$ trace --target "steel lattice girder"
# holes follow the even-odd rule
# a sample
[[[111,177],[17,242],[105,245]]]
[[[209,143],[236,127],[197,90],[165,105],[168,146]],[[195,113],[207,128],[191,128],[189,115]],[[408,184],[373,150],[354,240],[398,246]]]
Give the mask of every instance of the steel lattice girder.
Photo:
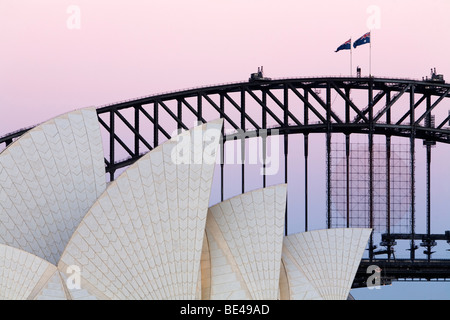
[[[260,83],[246,82],[212,86],[150,96],[104,106],[97,109],[100,123],[110,136],[110,151],[109,158],[105,159],[106,171],[110,173],[135,161],[144,153],[157,146],[159,133],[168,139],[170,130],[158,118],[158,110],[165,112],[177,123],[177,128],[186,130],[192,125],[184,122],[182,115],[188,113],[195,116],[201,122],[207,121],[203,115],[207,109],[202,104],[218,112],[220,117],[237,130],[246,130],[241,125],[248,121],[255,129],[252,134],[258,136],[260,130],[266,128],[266,120],[255,119],[245,111],[240,100],[230,95],[237,92],[250,98],[261,108],[264,118],[274,119],[280,134],[301,133],[301,134],[335,132],[346,133],[368,133],[370,129],[373,134],[380,135],[409,137],[414,133],[415,139],[420,139],[450,144],[450,129],[443,127],[450,119],[450,114],[435,128],[421,126],[420,122],[426,118],[434,110],[443,105],[443,101],[450,96],[450,85],[422,81],[375,78],[334,78],[306,78],[273,80]],[[416,102],[395,120],[391,120],[390,111],[395,109],[401,97],[408,93],[422,95]],[[332,89],[344,101],[347,106],[342,120],[332,105],[328,106]],[[154,139],[150,142],[141,135],[139,125],[140,119],[146,117],[154,126]],[[118,134],[115,124],[119,119],[135,137],[133,146],[128,146]],[[368,97],[367,103],[358,106],[352,99],[350,91],[360,90],[369,92],[378,91],[375,97]],[[0,144],[7,145],[30,128],[0,137]],[[429,97],[438,97],[431,107],[417,114],[416,109]],[[114,146],[116,142],[126,151],[128,157],[123,160],[116,160]],[[269,105],[267,95],[284,114],[283,120],[279,118]],[[386,96],[386,105],[369,120],[368,115]],[[224,110],[225,103],[234,107],[241,119],[235,119]],[[135,108],[135,119],[134,125],[120,112]],[[298,98],[295,104],[287,104],[288,99],[277,99],[276,92]],[[294,114],[293,108],[303,108],[304,119],[300,120]],[[171,101],[175,101],[179,104],[176,114],[166,104]],[[325,100],[314,90],[318,89],[327,89]],[[187,98],[197,98],[195,106],[188,102]],[[109,126],[101,117],[109,113]],[[317,118],[316,122],[307,121],[311,114]],[[216,95],[220,97],[219,105],[211,97]],[[389,121],[379,121],[385,114]],[[409,123],[403,123],[408,119],[418,119]],[[357,114],[350,118],[350,110]],[[146,148],[141,151],[140,143]],[[262,94],[262,98],[257,97],[258,92]],[[394,97],[390,98],[392,92],[396,93]],[[150,115],[152,109],[155,111]]]
[[[183,121],[182,114],[191,113],[201,122],[206,122],[202,102],[219,113],[222,118],[236,130],[241,129],[239,125],[247,121],[254,127],[256,136],[266,125],[259,119],[255,119],[243,110],[242,102],[230,95],[236,93],[247,96],[261,108],[264,117],[269,117],[275,121],[280,134],[301,133],[305,134],[314,133],[339,132],[348,134],[353,133],[368,133],[369,129],[375,134],[408,137],[413,133],[416,139],[446,143],[450,143],[450,129],[443,127],[450,119],[450,115],[434,128],[419,125],[433,110],[437,109],[450,94],[450,85],[421,81],[375,78],[342,78],[318,78],[282,79],[258,83],[246,82],[206,87],[156,95],[104,106],[97,109],[101,126],[110,134],[110,156],[105,160],[107,172],[112,172],[138,159],[141,155],[140,144],[144,145],[146,152],[157,146],[159,133],[168,138],[170,129],[166,129],[164,123],[158,121],[158,110],[165,112],[177,123],[178,129],[187,129],[192,125]],[[422,95],[416,103],[395,120],[391,120],[390,110],[395,109],[401,97],[408,93]],[[345,116],[341,119],[332,105],[328,106],[330,96],[323,98],[314,91],[318,89],[326,89],[326,95],[330,95],[332,89],[346,104]],[[115,124],[118,119],[135,135],[134,146],[127,145],[116,131]],[[149,120],[154,128],[154,139],[150,142],[141,135],[138,120],[144,117]],[[350,91],[361,90],[369,92],[380,91],[373,97],[369,97],[364,107],[353,102]],[[30,128],[0,137],[0,144],[7,145]],[[128,158],[118,161],[113,153],[115,141],[126,151]],[[417,113],[416,109],[429,97],[439,97],[427,111]],[[299,99],[296,104],[287,105],[288,99],[277,99],[275,92],[283,92]],[[284,112],[284,118],[280,119],[268,105],[267,96]],[[239,119],[234,119],[223,109],[226,101],[241,115]],[[367,116],[370,111],[386,97],[386,104],[371,120]],[[134,126],[121,112],[131,108],[135,109]],[[302,121],[295,116],[292,108],[303,108],[304,119]],[[178,105],[177,115],[166,105],[171,101],[177,101]],[[319,120],[313,123],[308,120],[309,112]],[[191,104],[186,100],[193,97],[198,99],[196,105]],[[220,106],[211,97],[215,95],[220,95]],[[100,117],[109,113],[109,125]],[[357,114],[352,120],[349,115],[350,109]],[[383,115],[388,115],[389,120],[380,122]],[[408,118],[418,120],[408,123],[404,123]],[[391,92],[396,92],[395,96],[390,100]],[[149,115],[153,105],[154,115]],[[257,97],[257,93],[262,93],[262,98]]]
[[[249,83],[240,83],[188,90],[167,94],[157,95],[99,108],[99,115],[114,112],[137,137],[136,144],[141,141],[149,151],[151,143],[144,139],[134,127],[122,117],[119,111],[130,108],[136,108],[153,123],[157,122],[147,111],[153,104],[165,112],[178,124],[178,128],[187,129],[191,124],[183,122],[182,115],[189,113],[202,122],[206,122],[204,115],[207,106],[218,112],[221,117],[236,130],[241,129],[238,125],[247,121],[253,126],[257,136],[259,130],[264,129],[264,125],[260,119],[255,119],[243,110],[242,102],[230,95],[238,92],[247,97],[247,105],[251,99],[260,107],[265,116],[274,120],[280,134],[299,133],[324,133],[328,131],[347,133],[367,133],[370,128],[374,134],[408,137],[414,132],[415,138],[445,143],[450,143],[450,130],[443,127],[450,120],[450,116],[445,119],[435,128],[421,126],[419,122],[424,119],[449,96],[450,86],[419,81],[357,78],[314,78],[312,79],[298,79],[276,80],[259,84]],[[412,107],[392,121],[379,121],[385,116],[395,109],[402,96],[409,93],[411,95],[422,95]],[[330,97],[323,98],[313,90],[326,88],[328,96],[333,89],[349,107],[342,120],[332,106],[328,107],[327,103]],[[370,90],[380,91],[363,108],[352,101],[350,90]],[[297,118],[291,109],[304,107],[304,114],[310,113],[319,120],[313,123]],[[278,99],[274,92],[284,92],[298,98],[298,102],[293,107],[285,105],[286,99]],[[418,114],[416,110],[428,96],[435,96],[439,99],[427,110]],[[395,96],[387,102],[383,108],[369,120],[370,109],[376,107],[385,97],[390,96],[391,92],[396,92]],[[235,119],[223,109],[225,102],[239,113],[241,118]],[[268,98],[286,115],[280,119],[273,109],[269,107]],[[164,130],[164,124],[158,122],[155,126],[155,133],[160,132],[168,139],[168,130]],[[166,104],[171,101],[178,101],[178,111],[176,115]],[[108,161],[111,167],[107,167],[107,171],[116,170],[122,163],[115,161]],[[127,152],[131,158],[140,156],[129,148]],[[197,104],[188,103],[187,98],[197,98]],[[413,113],[414,123],[404,123],[407,118],[412,119],[411,113]],[[104,122],[102,124],[108,132],[114,131]],[[348,114],[350,109],[357,114],[353,119]],[[213,98],[217,94],[220,98],[221,103],[216,103]],[[113,134],[113,138],[122,146],[120,138]],[[258,93],[262,93],[262,98],[258,97]],[[135,151],[139,148],[135,146]]]
[[[370,125],[369,120],[366,116],[369,112],[368,104],[363,107],[359,106],[353,102],[350,95],[345,93],[346,89],[355,90],[369,90],[370,86],[380,91],[373,99],[372,106],[376,106],[388,92],[397,92],[396,96],[387,103],[380,113],[375,116],[372,124],[380,134],[388,133],[394,135],[406,136],[413,130],[417,131],[419,140],[425,137],[444,143],[450,142],[447,138],[450,134],[450,130],[442,128],[450,118],[446,119],[436,128],[428,128],[420,126],[419,122],[435,109],[450,93],[450,84],[438,84],[421,81],[372,78],[307,78],[303,79],[284,79],[255,84],[247,82],[207,87],[157,95],[105,106],[98,108],[98,115],[114,112],[124,121],[119,111],[130,108],[136,108],[153,123],[155,119],[148,113],[148,106],[155,104],[170,115],[183,129],[187,129],[191,124],[186,124],[166,105],[167,101],[175,100],[181,102],[183,112],[191,112],[203,122],[207,121],[199,115],[199,104],[203,99],[237,130],[237,123],[229,116],[211,99],[212,95],[221,95],[234,106],[238,112],[242,112],[240,102],[230,97],[231,93],[244,91],[260,105],[263,110],[273,117],[282,130],[288,127],[297,128],[297,132],[323,132],[317,125],[327,126],[327,111],[332,125],[333,132],[361,132]],[[302,123],[288,107],[286,111],[288,119],[294,123],[286,126],[283,120],[279,119],[267,105],[267,101],[258,98],[255,92],[263,92],[273,99],[280,108],[284,108],[284,102],[278,99],[273,93],[283,89],[293,93],[303,103],[303,107],[318,117],[320,123],[310,124]],[[423,95],[414,105],[414,110],[424,101],[426,96],[435,96],[440,97],[429,110],[416,115],[414,125],[402,124],[410,115],[409,108],[397,121],[389,123],[381,123],[377,121],[390,110],[395,108],[396,102],[406,93],[410,92],[414,87],[414,93]],[[330,86],[346,102],[357,115],[354,119],[342,120],[331,107],[328,111],[326,101],[313,91],[317,89],[326,89]],[[0,138],[0,143],[6,143],[24,133],[27,129],[12,134],[8,134]],[[263,128],[258,123],[260,119],[253,119],[247,112],[242,115],[257,129]],[[135,128],[128,122],[127,125],[148,148],[150,143],[140,136]],[[196,106],[189,104],[186,99],[192,97],[198,97],[198,102]],[[168,137],[169,135],[165,129],[163,123],[158,123],[158,130]],[[319,104],[319,108],[312,105],[311,100]],[[106,130],[111,131],[108,125],[102,123]],[[304,94],[300,93],[299,89],[304,90]]]

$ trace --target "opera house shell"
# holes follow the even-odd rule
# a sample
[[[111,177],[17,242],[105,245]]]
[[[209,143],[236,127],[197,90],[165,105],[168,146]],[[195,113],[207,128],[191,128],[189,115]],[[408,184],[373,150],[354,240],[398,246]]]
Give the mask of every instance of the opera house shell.
[[[176,299],[234,300],[255,299],[347,299],[353,279],[370,235],[371,229],[335,229],[319,230],[284,236],[287,185],[282,184],[248,192],[209,207],[211,189],[222,120],[213,121],[181,133],[147,153],[110,183],[106,183],[103,146],[96,110],[87,108],[59,116],[30,130],[0,153],[0,299],[28,300],[141,299],[171,300]]]

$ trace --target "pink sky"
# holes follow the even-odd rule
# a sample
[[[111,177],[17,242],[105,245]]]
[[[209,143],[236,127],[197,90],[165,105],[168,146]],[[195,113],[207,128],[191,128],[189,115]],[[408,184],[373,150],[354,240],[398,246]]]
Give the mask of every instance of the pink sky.
[[[350,37],[354,40],[368,31],[367,22],[372,16],[366,11],[371,4],[380,8],[380,29],[373,30],[372,73],[378,76],[386,76],[420,78],[429,74],[430,67],[437,67],[439,72],[450,76],[450,65],[446,62],[450,49],[444,30],[450,30],[450,2],[440,0],[315,1],[281,0],[277,1],[255,0],[201,0],[183,1],[153,0],[149,1],[59,0],[0,0],[0,33],[1,37],[0,66],[0,107],[2,112],[0,135],[43,121],[76,108],[100,105],[153,93],[203,85],[244,80],[262,64],[268,77],[283,77],[319,75],[347,75],[349,71],[349,52],[334,53],[335,49]],[[368,73],[368,46],[363,46],[353,51],[353,66],[360,65]],[[80,10],[80,29],[71,30],[66,26],[71,14],[66,12],[69,5],[76,5]]]

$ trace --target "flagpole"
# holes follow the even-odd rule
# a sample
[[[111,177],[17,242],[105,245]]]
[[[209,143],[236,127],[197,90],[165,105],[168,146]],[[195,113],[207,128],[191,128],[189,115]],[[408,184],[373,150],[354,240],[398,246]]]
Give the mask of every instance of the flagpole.
[[[372,58],[372,29],[370,32],[370,41],[369,58],[369,77],[372,77],[371,67],[372,61],[371,62]]]
[[[352,69],[353,71],[352,62],[352,51],[351,38],[350,40],[350,75],[352,78]]]

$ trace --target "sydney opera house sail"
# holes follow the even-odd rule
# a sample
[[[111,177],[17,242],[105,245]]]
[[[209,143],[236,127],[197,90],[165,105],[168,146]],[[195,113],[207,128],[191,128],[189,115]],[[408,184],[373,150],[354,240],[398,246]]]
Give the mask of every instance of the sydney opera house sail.
[[[82,285],[101,291],[101,298],[120,299],[195,299],[196,295],[203,239],[211,185],[213,176],[214,163],[175,164],[173,159],[176,142],[172,140],[154,149],[129,168],[111,184],[89,211],[70,241],[58,265],[63,271],[66,265],[79,265],[84,271],[82,275]],[[213,130],[220,134],[221,121],[202,125],[202,131]],[[217,149],[219,141],[217,136],[211,149]],[[191,131],[192,150],[197,142]]]
[[[206,227],[206,234],[209,247],[209,281],[205,281],[205,286],[210,283],[206,289],[210,292],[207,298],[215,300],[233,299],[274,300],[278,298],[278,292],[281,254],[284,230],[284,219],[286,203],[287,185],[280,185],[246,193],[225,201],[214,206],[209,209]]]
[[[6,245],[0,244],[0,300],[23,300],[32,296],[33,291],[42,281],[46,282],[50,274],[54,274],[57,269],[54,265],[37,256],[16,248]]]
[[[285,276],[288,281],[289,290],[285,291],[285,299],[302,300],[307,299],[344,300],[348,297],[352,284],[355,275],[371,232],[370,229],[348,228],[344,229],[334,229],[318,230],[290,235],[284,238],[283,261]]]
[[[144,155],[106,186],[103,146],[96,110],[90,108],[72,112],[43,123],[22,136],[0,154],[0,299],[69,300],[101,299],[166,300],[221,299],[248,300],[303,299],[346,299],[354,276],[371,231],[367,229],[330,229],[284,236],[287,185],[283,184],[247,192],[209,207],[213,177],[223,120],[212,121],[176,135]]]
[[[44,123],[26,133],[0,154],[0,243],[19,248],[56,264],[74,231],[90,207],[103,192],[106,186],[102,140],[95,109],[85,109],[60,116]]]

